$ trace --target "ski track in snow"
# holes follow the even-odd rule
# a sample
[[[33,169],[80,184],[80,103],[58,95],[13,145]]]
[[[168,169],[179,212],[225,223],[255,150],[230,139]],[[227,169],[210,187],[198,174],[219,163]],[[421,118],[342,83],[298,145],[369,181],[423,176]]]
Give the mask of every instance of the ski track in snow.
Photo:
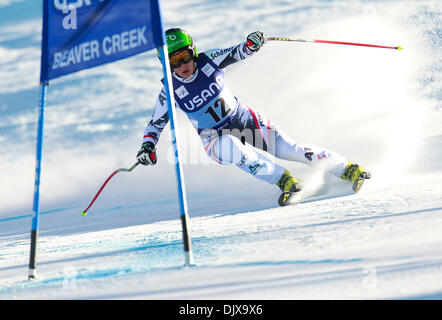
[[[442,243],[438,230],[442,227],[441,178],[435,183],[421,177],[414,180],[413,186],[401,185],[389,187],[387,196],[384,190],[374,190],[355,195],[322,200],[288,207],[233,214],[216,214],[191,219],[190,227],[196,267],[183,267],[183,253],[180,220],[161,221],[143,225],[77,233],[67,235],[60,229],[58,235],[48,236],[42,235],[39,244],[39,280],[31,282],[24,281],[29,243],[27,234],[3,237],[0,248],[1,298],[28,298],[155,299],[310,299],[327,299],[406,298],[416,295],[437,293],[442,279],[442,256],[439,249]],[[67,219],[78,214],[80,208],[59,213]],[[83,217],[83,228],[87,229],[87,217]]]
[[[41,214],[37,260],[38,279],[27,282],[33,188],[37,87],[40,52],[40,7],[34,0],[0,0],[0,79],[5,83],[0,90],[0,204],[0,299],[391,299],[442,298],[442,200],[440,86],[440,3],[436,1],[240,1],[163,1],[163,11],[166,27],[182,26],[192,34],[200,51],[216,47],[227,47],[243,40],[251,30],[262,30],[269,36],[292,36],[401,45],[405,48],[401,53],[378,50],[321,45],[269,43],[254,57],[229,68],[227,75],[230,88],[243,101],[267,115],[287,133],[298,140],[329,147],[371,169],[373,176],[358,195],[351,195],[349,185],[333,179],[327,179],[303,166],[284,162],[306,185],[305,200],[283,208],[277,207],[278,190],[241,173],[235,168],[209,164],[196,135],[179,112],[183,157],[190,216],[190,230],[195,266],[185,268],[181,225],[176,197],[175,174],[170,159],[170,140],[167,128],[158,149],[159,163],[155,168],[140,168],[130,174],[120,174],[115,177],[85,217],[79,215],[100,184],[113,170],[133,164],[143,130],[160,87],[161,69],[153,52],[58,79],[49,87],[41,193]]]

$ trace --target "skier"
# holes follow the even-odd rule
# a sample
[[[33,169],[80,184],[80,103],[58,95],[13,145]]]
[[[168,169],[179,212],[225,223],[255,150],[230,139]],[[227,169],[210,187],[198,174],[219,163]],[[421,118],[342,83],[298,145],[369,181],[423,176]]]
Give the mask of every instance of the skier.
[[[303,188],[301,182],[292,176],[288,170],[278,165],[263,153],[258,153],[255,148],[268,152],[277,158],[304,163],[311,166],[323,166],[327,172],[352,183],[354,192],[359,190],[364,180],[370,178],[370,174],[358,165],[350,162],[335,152],[320,148],[316,146],[303,144],[294,141],[273,124],[268,118],[242,103],[232,94],[226,85],[223,69],[232,64],[250,57],[256,53],[265,43],[265,38],[262,32],[258,31],[249,34],[246,41],[226,49],[214,49],[199,54],[190,35],[180,28],[173,28],[166,31],[169,59],[172,72],[172,80],[176,105],[184,111],[200,136],[205,150],[210,158],[220,164],[234,164],[244,171],[266,182],[277,185],[282,192],[277,203],[282,206],[286,205],[293,193],[298,192]],[[160,135],[169,120],[165,92],[163,87],[158,97],[153,115],[145,129],[142,145],[137,155],[138,162],[145,165],[155,165],[157,161],[156,148]]]

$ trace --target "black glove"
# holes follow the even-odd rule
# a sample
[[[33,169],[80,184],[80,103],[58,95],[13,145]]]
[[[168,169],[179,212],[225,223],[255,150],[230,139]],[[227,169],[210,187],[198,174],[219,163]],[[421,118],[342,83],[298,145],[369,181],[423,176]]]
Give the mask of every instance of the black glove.
[[[157,162],[157,156],[155,151],[155,146],[152,142],[148,141],[143,143],[137,155],[138,162],[142,164],[143,165],[155,165]]]
[[[256,31],[252,33],[248,35],[246,44],[249,50],[253,52],[257,52],[264,44],[266,40],[262,31]]]

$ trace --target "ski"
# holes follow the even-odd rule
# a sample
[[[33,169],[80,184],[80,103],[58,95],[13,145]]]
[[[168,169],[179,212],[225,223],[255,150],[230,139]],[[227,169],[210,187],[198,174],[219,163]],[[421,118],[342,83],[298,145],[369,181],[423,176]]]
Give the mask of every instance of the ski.
[[[300,195],[300,193],[301,189],[297,189],[294,191],[290,191],[282,192],[278,200],[278,204],[281,206],[285,206],[289,204],[290,200],[292,200],[294,195]]]
[[[366,179],[370,179],[371,178],[371,174],[367,172],[362,172],[359,176],[354,182],[352,188],[355,193],[359,192],[359,191],[363,184]]]

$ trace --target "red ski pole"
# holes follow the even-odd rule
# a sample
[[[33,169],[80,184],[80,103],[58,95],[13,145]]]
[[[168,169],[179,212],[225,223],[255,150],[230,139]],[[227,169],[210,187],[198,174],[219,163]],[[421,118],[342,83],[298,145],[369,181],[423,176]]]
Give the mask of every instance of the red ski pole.
[[[370,44],[363,43],[345,42],[341,41],[319,40],[308,40],[296,38],[271,37],[267,37],[266,40],[269,41],[284,41],[303,42],[318,43],[329,44],[348,45],[355,46],[359,46],[377,48],[391,49],[400,50],[404,49],[400,46],[389,46]]]
[[[124,168],[121,168],[116,170],[108,177],[99,190],[92,200],[88,207],[80,213],[84,216],[85,216],[90,207],[91,207],[102,191],[107,184],[112,178],[114,176],[119,172],[130,172],[135,169],[139,162],[136,162],[133,166],[128,169]]]

